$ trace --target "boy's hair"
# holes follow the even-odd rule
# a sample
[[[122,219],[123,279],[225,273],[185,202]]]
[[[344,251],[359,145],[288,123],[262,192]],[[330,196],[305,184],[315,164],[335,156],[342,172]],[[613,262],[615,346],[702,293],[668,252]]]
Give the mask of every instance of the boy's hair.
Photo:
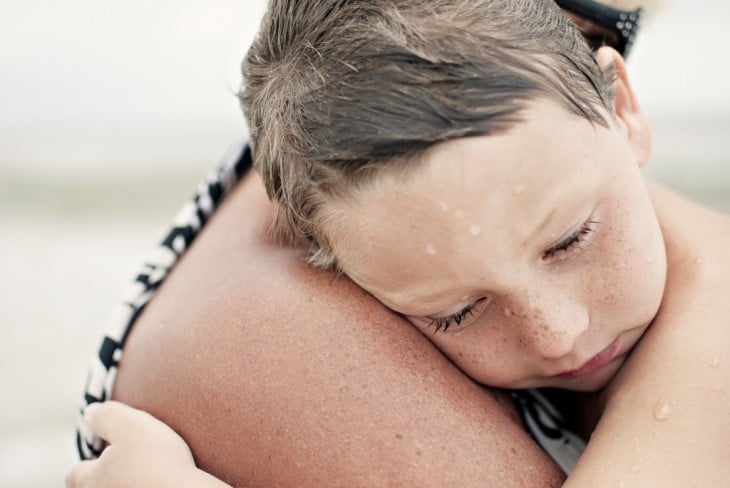
[[[578,116],[606,127],[612,103],[611,76],[601,71],[579,31],[551,0],[271,0],[259,33],[243,63],[244,80],[240,98],[250,130],[255,165],[263,179],[269,195],[280,203],[279,219],[290,239],[310,238],[315,247],[312,263],[329,267],[335,261],[324,229],[333,218],[325,209],[333,199],[349,195],[385,167],[402,167],[431,145],[455,138],[499,133],[513,127],[528,102],[539,98],[553,100]]]

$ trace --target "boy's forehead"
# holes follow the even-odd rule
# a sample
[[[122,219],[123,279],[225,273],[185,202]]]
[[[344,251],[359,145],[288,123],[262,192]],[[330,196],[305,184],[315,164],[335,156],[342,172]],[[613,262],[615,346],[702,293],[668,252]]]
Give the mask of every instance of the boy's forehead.
[[[538,183],[551,178],[557,172],[579,170],[592,158],[592,153],[602,149],[597,143],[597,131],[604,129],[565,111],[562,107],[550,102],[536,102],[520,113],[520,120],[505,131],[493,134],[455,139],[436,144],[423,153],[414,168],[403,175],[403,180],[409,181],[410,186],[446,187],[455,185],[461,186],[472,178],[485,177],[493,190],[497,187],[507,185],[511,191],[514,184],[525,190],[530,181]]]
[[[408,171],[393,176],[383,175],[376,183],[338,210],[341,216],[339,230],[334,232],[333,247],[344,268],[367,270],[379,267],[398,266],[398,262],[390,262],[393,243],[407,246],[412,253],[431,256],[433,261],[441,261],[449,253],[468,252],[463,246],[478,240],[489,243],[490,254],[509,260],[552,220],[573,223],[576,204],[590,196],[583,194],[609,177],[594,168],[593,152],[605,152],[611,146],[604,136],[600,138],[591,124],[553,106],[533,108],[524,121],[502,134],[457,139],[436,145],[421,156],[422,160]],[[369,251],[361,252],[365,240]],[[594,142],[597,138],[602,140],[600,145]]]

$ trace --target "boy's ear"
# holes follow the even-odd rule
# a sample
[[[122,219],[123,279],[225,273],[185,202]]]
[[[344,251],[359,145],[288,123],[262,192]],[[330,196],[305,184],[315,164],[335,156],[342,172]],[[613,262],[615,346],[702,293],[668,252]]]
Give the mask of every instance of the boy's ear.
[[[637,100],[634,92],[629,82],[624,60],[620,54],[611,47],[603,46],[596,51],[595,57],[602,70],[614,70],[615,81],[613,83],[614,98],[613,109],[617,121],[628,140],[632,148],[639,165],[645,164],[650,157],[652,146],[652,136],[649,124]]]

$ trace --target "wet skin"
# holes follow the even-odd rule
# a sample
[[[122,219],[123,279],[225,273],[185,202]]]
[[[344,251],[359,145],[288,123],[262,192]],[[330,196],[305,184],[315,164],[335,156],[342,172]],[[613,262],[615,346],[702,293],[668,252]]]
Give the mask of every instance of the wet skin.
[[[586,121],[549,102],[537,102],[522,112],[522,121],[503,134],[460,139],[434,146],[406,173],[385,173],[367,188],[335,204],[343,218],[330,231],[337,259],[344,272],[388,307],[405,316],[469,376],[483,384],[512,389],[548,387],[590,391],[601,389],[613,377],[658,311],[665,283],[666,261],[661,231],[639,168],[641,164],[619,119],[606,128]]]

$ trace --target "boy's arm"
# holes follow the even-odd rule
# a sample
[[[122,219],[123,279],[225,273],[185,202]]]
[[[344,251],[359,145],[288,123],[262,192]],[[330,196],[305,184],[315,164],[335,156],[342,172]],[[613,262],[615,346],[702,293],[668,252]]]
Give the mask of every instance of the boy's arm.
[[[730,225],[726,218],[692,204],[659,188],[652,188],[652,195],[665,236],[669,270],[667,288],[659,315],[609,389],[606,410],[584,454],[565,486],[624,487],[671,486],[727,486],[730,476],[730,409],[730,355],[728,351],[730,340]]]

